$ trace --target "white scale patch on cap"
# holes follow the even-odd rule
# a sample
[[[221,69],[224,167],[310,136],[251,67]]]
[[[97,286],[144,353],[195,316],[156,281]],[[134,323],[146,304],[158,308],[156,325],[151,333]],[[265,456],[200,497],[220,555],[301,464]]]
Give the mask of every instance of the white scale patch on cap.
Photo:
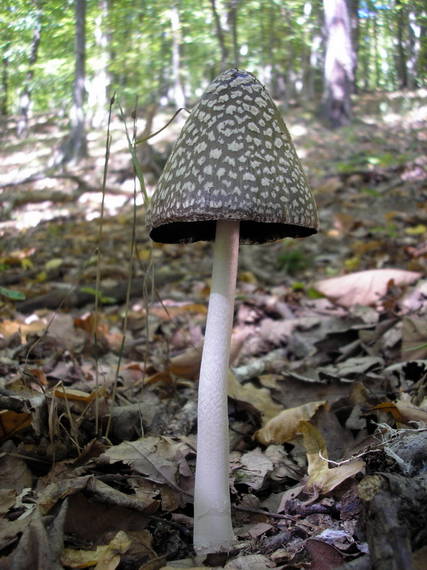
[[[238,69],[231,69],[222,73],[211,83],[190,115],[160,178],[149,209],[148,226],[159,241],[199,240],[196,225],[192,234],[193,222],[223,219],[233,219],[250,222],[258,222],[257,235],[244,237],[246,241],[261,242],[289,235],[309,235],[317,230],[316,207],[288,132],[277,108],[266,90],[252,74]],[[174,223],[188,222],[191,230],[186,229],[181,239],[182,223],[176,235],[169,235]],[[270,235],[268,224],[283,225],[283,231],[278,230]]]

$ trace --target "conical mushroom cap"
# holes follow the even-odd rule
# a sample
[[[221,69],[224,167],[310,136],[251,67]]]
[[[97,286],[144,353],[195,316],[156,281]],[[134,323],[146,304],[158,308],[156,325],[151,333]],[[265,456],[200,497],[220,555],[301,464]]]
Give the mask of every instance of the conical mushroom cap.
[[[287,129],[276,106],[262,84],[250,73],[237,69],[230,69],[220,74],[208,87],[188,118],[161,176],[151,202],[148,214],[148,225],[151,239],[158,242],[171,243],[214,240],[216,220],[240,220],[240,240],[244,243],[261,243],[288,237],[304,237],[316,232],[318,225],[316,206],[301,165]]]

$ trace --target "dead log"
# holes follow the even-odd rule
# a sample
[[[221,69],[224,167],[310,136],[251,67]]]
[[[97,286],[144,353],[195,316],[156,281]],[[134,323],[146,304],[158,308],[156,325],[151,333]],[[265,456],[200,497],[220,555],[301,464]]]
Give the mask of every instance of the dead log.
[[[28,314],[43,308],[51,310],[77,308],[94,302],[95,294],[95,284],[91,284],[86,286],[81,286],[67,290],[61,289],[55,289],[48,293],[16,304],[17,311],[26,314]],[[127,294],[128,280],[123,280],[111,287],[101,287],[98,294],[102,304],[119,304],[125,302]],[[159,286],[182,279],[182,274],[175,272],[163,271],[159,271],[155,279],[155,285]],[[130,292],[131,298],[142,296],[144,289],[144,278],[136,278],[132,280]]]
[[[427,451],[425,443],[427,436],[427,431],[413,430],[409,440],[406,429],[402,434],[401,441],[392,443],[394,453],[404,460],[404,464],[397,463],[397,467],[405,473],[378,473],[365,477],[359,485],[359,495],[365,503],[364,516],[372,566],[376,570],[411,570],[415,568],[413,561],[413,553],[420,549],[427,542],[427,512],[425,506],[427,502],[427,475],[425,468],[427,461]]]

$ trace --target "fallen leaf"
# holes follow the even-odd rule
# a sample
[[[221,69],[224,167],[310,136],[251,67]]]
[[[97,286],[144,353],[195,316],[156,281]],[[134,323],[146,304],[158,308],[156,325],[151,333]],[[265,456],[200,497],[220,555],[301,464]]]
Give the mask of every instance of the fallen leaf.
[[[319,408],[327,404],[326,400],[322,400],[308,403],[292,408],[283,411],[269,421],[259,430],[255,433],[254,437],[260,442],[265,445],[276,443],[284,443],[290,441],[295,438],[299,430],[299,425],[301,421],[311,419]]]
[[[16,412],[11,410],[0,410],[0,437],[1,439],[9,437],[18,431],[22,430],[31,425],[31,414],[25,413]]]
[[[120,555],[126,553],[132,542],[125,532],[119,531],[110,542],[102,553],[96,565],[96,570],[115,570],[120,563],[121,557]]]
[[[119,531],[114,537],[108,545],[101,545],[92,550],[86,550],[65,548],[61,557],[61,561],[63,565],[72,568],[87,568],[95,566],[96,570],[114,570],[120,563],[120,554],[124,554],[130,548],[131,541],[124,531]]]
[[[337,303],[346,307],[350,307],[356,305],[374,305],[385,295],[391,282],[398,286],[408,285],[415,282],[421,277],[421,273],[408,271],[397,269],[375,269],[371,270],[353,273],[339,277],[318,281],[315,285],[316,289],[324,295]]]
[[[308,466],[307,470],[308,474],[308,478],[306,482],[306,488],[310,489],[314,488],[320,492],[325,494],[331,491],[345,480],[361,471],[365,465],[363,460],[356,460],[347,462],[330,469],[328,462],[328,453],[325,441],[319,430],[308,421],[300,421],[299,430],[303,435],[303,442],[307,455]]]
[[[196,380],[199,376],[203,347],[203,343],[199,346],[187,349],[186,351],[172,358],[166,370],[158,372],[144,380],[144,384],[148,385],[162,381],[169,383],[173,382],[176,377],[181,378],[186,378],[190,380]],[[248,329],[233,332],[231,340],[230,355],[230,364],[232,364],[237,357],[241,349],[244,342],[252,332]]]
[[[320,540],[310,538],[305,543],[305,547],[308,551],[312,559],[310,566],[310,569],[315,570],[327,570],[341,566],[344,561],[344,557],[335,547]]]
[[[263,487],[266,477],[273,469],[273,462],[262,452],[260,448],[257,448],[249,452],[243,454],[240,459],[242,467],[238,469],[236,473],[238,482],[242,483],[255,490],[259,490]]]
[[[112,447],[99,457],[100,462],[108,461],[111,465],[116,462],[122,462],[128,465],[137,472],[143,475],[152,481],[164,484],[168,484],[176,490],[180,491],[179,482],[179,478],[192,480],[193,476],[192,472],[186,460],[186,456],[193,452],[184,442],[176,442],[171,438],[159,436],[149,436],[130,442],[124,442],[118,445]]]
[[[261,413],[264,422],[273,418],[282,410],[282,406],[278,405],[272,400],[270,390],[263,388],[258,388],[250,383],[241,384],[237,379],[233,372],[229,369],[228,378],[228,395],[235,400],[248,403]]]
[[[417,422],[422,422],[427,423],[427,411],[421,408],[414,406],[407,402],[397,401],[399,402],[382,402],[370,409],[385,411],[389,412],[395,420],[401,423],[408,423],[412,421]]]
[[[402,323],[402,348],[401,348],[403,359],[409,359],[414,360],[427,358],[427,319],[423,316],[408,316],[403,318]]]
[[[98,397],[105,395],[105,391],[100,389],[89,393],[80,390],[68,388],[62,386],[54,389],[53,394],[57,398],[69,400],[74,401],[79,401],[87,403],[91,402]]]

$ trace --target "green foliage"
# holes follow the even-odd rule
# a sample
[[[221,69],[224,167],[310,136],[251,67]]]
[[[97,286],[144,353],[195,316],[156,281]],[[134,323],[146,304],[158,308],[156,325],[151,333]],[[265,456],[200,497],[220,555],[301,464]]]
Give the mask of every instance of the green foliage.
[[[139,105],[156,102],[172,103],[174,33],[171,22],[171,0],[118,0],[113,2],[87,1],[87,87],[89,91],[99,69],[101,55],[106,57],[111,93],[118,92],[125,110],[133,109],[137,100]],[[321,97],[322,89],[319,79],[322,75],[322,3],[303,0],[246,0],[238,3],[236,32],[239,51],[239,65],[257,73],[270,89],[289,100]],[[67,114],[71,104],[71,91],[74,78],[74,3],[70,0],[5,0],[0,5],[0,65],[3,73],[2,96],[11,112],[16,112],[19,94],[26,77],[35,22],[41,12],[41,41],[32,79],[33,108],[35,112],[56,111]],[[426,85],[427,35],[421,32],[427,24],[427,14],[423,0],[396,2],[389,0],[379,3],[371,0],[359,4],[359,19],[358,82],[361,89],[394,89],[399,86],[396,39],[399,26],[402,30],[403,52],[413,69],[415,87]],[[199,90],[220,71],[221,63],[221,48],[211,4],[208,0],[179,0],[176,5],[179,17],[179,75],[190,103],[201,94]],[[232,53],[232,30],[227,22],[229,2],[218,0],[216,4],[223,27],[225,48]],[[101,28],[108,43],[102,47],[97,38]]]
[[[101,291],[91,287],[83,287],[82,286],[81,291],[94,296],[94,298],[97,298],[99,303],[104,305],[113,304],[117,303],[117,300],[115,298],[103,295]]]
[[[21,301],[25,300],[26,297],[24,293],[14,290],[13,290],[0,286],[0,296],[2,296],[15,301]]]
[[[277,264],[280,269],[289,275],[294,276],[309,268],[312,262],[311,257],[301,248],[292,245],[285,241],[283,247],[283,249],[279,254],[277,258]]]

